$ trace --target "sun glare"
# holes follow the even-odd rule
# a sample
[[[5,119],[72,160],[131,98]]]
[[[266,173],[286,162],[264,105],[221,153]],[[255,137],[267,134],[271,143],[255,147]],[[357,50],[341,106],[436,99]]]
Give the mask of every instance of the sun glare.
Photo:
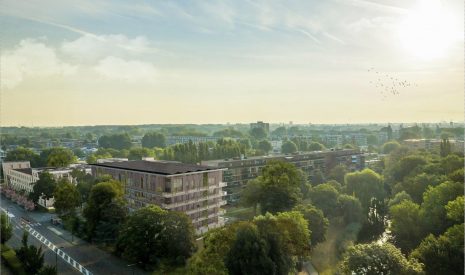
[[[458,30],[456,22],[451,14],[446,11],[440,1],[436,0],[425,0],[419,2],[406,17],[400,26],[400,37],[402,45],[406,49],[412,54],[423,59],[434,59],[444,57],[450,47],[456,39]]]

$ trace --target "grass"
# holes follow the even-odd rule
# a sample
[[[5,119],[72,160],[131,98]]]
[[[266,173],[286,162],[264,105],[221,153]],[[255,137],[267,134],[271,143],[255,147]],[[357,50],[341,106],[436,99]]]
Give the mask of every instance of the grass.
[[[326,241],[318,244],[311,254],[311,261],[317,271],[322,275],[327,275],[334,274],[337,268],[339,260],[337,246],[337,241],[338,237],[342,234],[345,229],[346,228],[335,221],[331,220],[327,233],[326,237]]]
[[[17,257],[15,251],[7,246],[2,244],[1,249],[1,256],[3,260],[7,267],[9,267],[11,271],[15,274],[21,275],[25,275],[26,274],[23,268],[22,264]]]

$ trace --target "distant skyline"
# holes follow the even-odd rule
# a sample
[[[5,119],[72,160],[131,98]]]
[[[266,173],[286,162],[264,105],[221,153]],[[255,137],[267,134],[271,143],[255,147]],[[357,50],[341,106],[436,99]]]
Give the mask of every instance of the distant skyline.
[[[1,41],[0,72],[1,99],[0,106],[0,126],[132,125],[137,124],[168,124],[245,123],[261,120],[274,123],[286,122],[323,124],[464,121],[463,1],[347,0],[309,1],[142,1],[25,1],[3,0],[0,6]],[[412,85],[396,87],[397,95],[384,88],[392,86],[389,79],[398,79]]]

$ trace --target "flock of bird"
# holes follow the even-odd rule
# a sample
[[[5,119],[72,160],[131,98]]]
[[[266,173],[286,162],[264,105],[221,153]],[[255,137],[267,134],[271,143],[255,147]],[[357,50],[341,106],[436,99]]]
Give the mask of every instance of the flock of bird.
[[[415,86],[418,87],[417,83],[412,83],[406,80],[402,80],[395,77],[391,75],[383,73],[378,71],[373,68],[369,68],[367,72],[373,73],[376,77],[374,81],[370,81],[370,84],[374,86],[381,94],[385,99],[389,95],[399,95],[401,90],[404,89]]]

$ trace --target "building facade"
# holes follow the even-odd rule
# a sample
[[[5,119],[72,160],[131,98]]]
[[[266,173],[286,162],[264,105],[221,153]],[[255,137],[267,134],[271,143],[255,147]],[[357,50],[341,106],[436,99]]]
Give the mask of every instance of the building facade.
[[[225,192],[221,189],[227,185],[222,181],[224,169],[166,161],[128,161],[124,162],[102,163],[92,165],[92,174],[96,177],[104,175],[109,175],[123,184],[127,203],[130,210],[134,210],[152,204],[167,210],[184,212],[189,216],[198,234],[206,232],[210,229],[223,226],[224,222],[223,216],[224,210],[220,208],[227,203],[223,199]]]
[[[262,121],[258,121],[255,123],[250,123],[250,128],[251,130],[255,128],[263,128],[267,134],[268,132],[269,134],[269,123],[265,123]]]
[[[440,139],[408,139],[403,141],[403,144],[407,146],[410,149],[414,150],[418,150],[422,149],[423,150],[439,152],[440,151],[440,147],[442,140]],[[449,142],[451,146],[451,151],[457,153],[464,153],[464,141],[460,140],[449,140]]]
[[[221,137],[203,136],[167,136],[166,141],[166,145],[182,144],[191,142],[195,144],[201,143],[212,142],[216,142]]]
[[[263,156],[238,159],[203,161],[200,164],[217,168],[228,168],[223,174],[223,181],[227,183],[225,190],[227,193],[226,199],[229,204],[233,204],[237,202],[243,189],[248,181],[259,176],[262,169],[268,162],[278,160],[288,162],[293,164],[298,168],[305,172],[311,181],[317,171],[327,174],[331,168],[339,164],[343,164],[351,171],[360,170],[365,167],[364,156],[357,150],[351,150],[347,149],[343,150],[316,152],[309,152],[292,155]]]

